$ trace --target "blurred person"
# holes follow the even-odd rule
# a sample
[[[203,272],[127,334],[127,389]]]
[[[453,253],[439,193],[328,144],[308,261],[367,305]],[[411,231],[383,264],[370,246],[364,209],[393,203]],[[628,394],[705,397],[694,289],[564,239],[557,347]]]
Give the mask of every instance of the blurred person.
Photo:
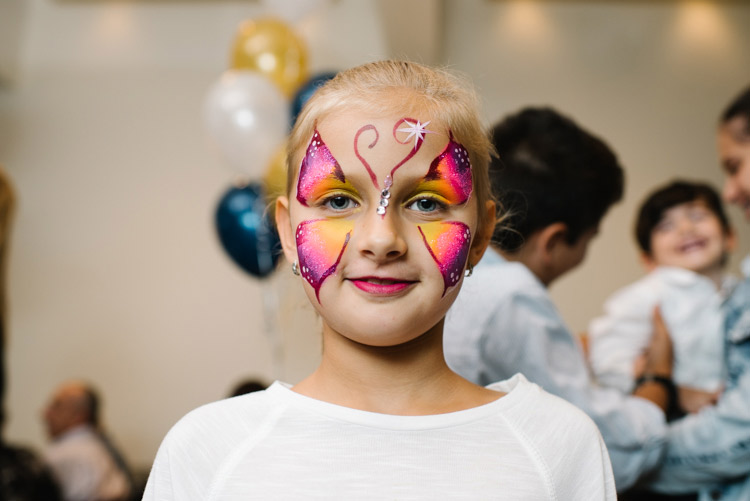
[[[51,441],[46,450],[44,456],[61,486],[65,501],[121,501],[130,499],[133,488],[132,477],[121,455],[101,430],[99,420],[100,399],[93,388],[81,382],[74,381],[62,384],[54,393],[43,415],[49,437]]]
[[[658,465],[662,454],[666,429],[665,412],[672,399],[672,390],[661,383],[671,376],[671,349],[668,337],[660,331],[654,338],[646,363],[647,372],[658,379],[647,379],[635,389],[632,396],[598,386],[591,377],[580,341],[567,327],[548,293],[549,285],[581,264],[605,214],[622,196],[624,181],[623,170],[610,146],[552,108],[526,108],[507,117],[494,126],[491,135],[499,156],[489,167],[493,194],[510,216],[496,228],[490,247],[476,268],[473,279],[467,281],[446,318],[444,346],[447,362],[457,373],[480,385],[520,373],[549,392],[577,405],[596,422],[609,451],[618,491],[628,488],[644,473]]]
[[[698,413],[689,415],[671,424],[668,431],[666,452],[660,469],[649,479],[646,488],[659,492],[671,494],[698,492],[698,500],[741,501],[750,500],[750,278],[746,277],[735,289],[724,304],[727,377],[724,390],[715,406],[707,406]],[[717,135],[719,159],[726,176],[722,194],[726,202],[736,205],[744,211],[745,218],[750,222],[750,86],[733,100],[721,114]],[[747,275],[749,271],[746,258],[743,272]]]
[[[11,182],[4,170],[0,168],[0,499],[8,501],[57,501],[61,499],[60,491],[49,469],[33,450],[5,442],[2,434],[5,418],[4,400],[6,384],[5,370],[6,322],[6,270],[12,218],[15,204],[15,196]]]
[[[232,397],[246,394],[264,390],[266,389],[268,385],[256,379],[247,379],[239,382],[233,387],[229,396]]]

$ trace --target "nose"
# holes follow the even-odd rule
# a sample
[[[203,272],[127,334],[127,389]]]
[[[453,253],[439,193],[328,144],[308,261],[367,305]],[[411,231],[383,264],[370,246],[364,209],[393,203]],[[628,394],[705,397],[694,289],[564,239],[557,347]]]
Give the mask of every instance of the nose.
[[[382,216],[372,210],[362,218],[360,230],[355,232],[357,236],[357,248],[360,253],[370,259],[379,263],[393,261],[404,255],[407,250],[407,245],[401,231],[399,217],[395,213],[399,208],[393,206]]]

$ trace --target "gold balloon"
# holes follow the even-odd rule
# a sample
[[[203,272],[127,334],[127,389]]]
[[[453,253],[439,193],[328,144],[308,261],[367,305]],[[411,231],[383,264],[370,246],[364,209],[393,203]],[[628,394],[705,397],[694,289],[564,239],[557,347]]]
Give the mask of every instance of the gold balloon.
[[[307,54],[305,45],[284,22],[271,18],[244,21],[240,26],[232,47],[231,62],[231,69],[250,70],[257,71],[267,76],[278,85],[281,90],[288,98],[292,97],[297,89],[308,79]]]

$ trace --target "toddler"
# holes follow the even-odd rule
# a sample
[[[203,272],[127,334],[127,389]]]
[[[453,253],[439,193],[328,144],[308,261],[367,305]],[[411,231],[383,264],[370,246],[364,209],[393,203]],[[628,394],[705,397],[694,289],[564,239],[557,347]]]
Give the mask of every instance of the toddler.
[[[474,94],[452,75],[414,63],[387,61],[363,65],[337,74],[314,94],[301,112],[289,139],[288,192],[276,202],[276,220],[285,256],[323,322],[323,349],[320,367],[294,386],[277,381],[265,390],[206,405],[188,414],[173,427],[159,449],[146,489],[145,500],[329,499],[429,499],[466,498],[615,500],[615,489],[607,452],[595,425],[579,410],[519,376],[485,387],[474,385],[448,369],[442,350],[444,317],[465,278],[484,253],[494,226],[494,203],[490,200],[487,171],[491,147],[480,121]]]
[[[654,191],[641,206],[636,223],[636,237],[649,273],[639,280],[615,293],[604,305],[605,314],[590,323],[589,340],[591,366],[600,384],[617,388],[624,392],[633,391],[637,361],[652,335],[653,310],[657,305],[672,337],[674,356],[673,380],[676,384],[708,392],[718,392],[725,377],[724,356],[722,301],[736,280],[724,273],[728,253],[733,249],[735,240],[718,194],[707,184],[677,181]]]

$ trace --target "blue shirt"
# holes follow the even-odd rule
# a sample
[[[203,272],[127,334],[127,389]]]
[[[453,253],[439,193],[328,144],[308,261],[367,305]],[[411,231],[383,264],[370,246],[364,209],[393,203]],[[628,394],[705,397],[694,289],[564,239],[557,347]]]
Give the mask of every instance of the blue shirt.
[[[619,492],[633,485],[641,475],[659,465],[663,451],[666,428],[664,414],[657,406],[647,400],[622,394],[618,391],[597,386],[592,379],[578,339],[569,331],[549,296],[547,289],[523,263],[507,261],[494,251],[488,250],[472,276],[464,280],[459,296],[446,317],[444,340],[445,356],[451,368],[464,377],[480,385],[506,379],[519,372],[551,393],[566,399],[587,413],[597,424],[609,451]]]

